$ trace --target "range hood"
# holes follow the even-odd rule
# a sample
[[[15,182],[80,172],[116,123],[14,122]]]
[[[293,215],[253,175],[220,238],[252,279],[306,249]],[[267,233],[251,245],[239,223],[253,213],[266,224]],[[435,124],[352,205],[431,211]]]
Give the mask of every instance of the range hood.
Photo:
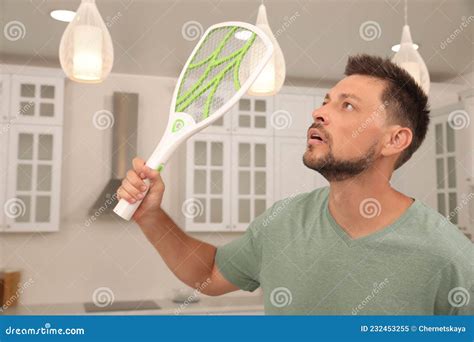
[[[104,214],[109,214],[113,213],[113,209],[118,202],[115,194],[123,179],[126,175],[127,170],[131,167],[133,158],[137,155],[137,130],[138,108],[138,93],[113,92],[113,106],[114,124],[112,128],[112,167],[111,178],[90,210],[90,215],[98,216]]]

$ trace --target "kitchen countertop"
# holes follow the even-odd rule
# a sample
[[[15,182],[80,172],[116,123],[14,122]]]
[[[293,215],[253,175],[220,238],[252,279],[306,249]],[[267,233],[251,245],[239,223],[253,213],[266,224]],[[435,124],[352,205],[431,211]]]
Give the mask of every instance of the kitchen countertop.
[[[222,297],[202,297],[200,301],[196,303],[182,304],[173,302],[171,299],[154,300],[162,309],[123,311],[97,312],[85,312],[84,303],[67,303],[51,304],[19,305],[15,307],[10,307],[2,313],[5,315],[105,315],[264,315],[263,298],[259,296],[240,297],[224,296]]]

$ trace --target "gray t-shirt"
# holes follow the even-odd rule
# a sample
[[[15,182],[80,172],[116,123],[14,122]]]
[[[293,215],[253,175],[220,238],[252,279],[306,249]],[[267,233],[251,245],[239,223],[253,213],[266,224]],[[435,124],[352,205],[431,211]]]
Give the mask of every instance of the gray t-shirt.
[[[253,221],[243,236],[217,249],[216,262],[218,268],[225,278],[243,290],[253,291],[259,287],[263,289],[266,314],[361,315],[474,315],[474,244],[461,233],[458,228],[433,209],[417,200],[392,224],[363,238],[352,239],[334,219],[328,209],[329,186],[315,190],[279,201]]]

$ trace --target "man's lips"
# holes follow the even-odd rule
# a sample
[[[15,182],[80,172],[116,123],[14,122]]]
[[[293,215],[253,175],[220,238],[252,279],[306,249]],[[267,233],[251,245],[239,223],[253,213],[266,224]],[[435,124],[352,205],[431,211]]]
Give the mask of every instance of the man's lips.
[[[319,130],[315,128],[310,128],[308,131],[307,136],[308,144],[313,145],[318,145],[327,143],[327,140],[324,134]]]

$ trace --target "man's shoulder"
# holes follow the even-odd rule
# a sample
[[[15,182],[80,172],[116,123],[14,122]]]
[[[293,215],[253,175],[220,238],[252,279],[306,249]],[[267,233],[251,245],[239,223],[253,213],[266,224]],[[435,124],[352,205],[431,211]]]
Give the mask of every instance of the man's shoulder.
[[[414,234],[413,238],[417,238],[421,240],[423,248],[430,251],[446,260],[451,260],[460,253],[468,255],[474,256],[474,244],[465,236],[461,230],[446,217],[442,215],[437,211],[421,201],[417,200],[418,201],[415,215],[414,216],[413,224],[405,228]]]

